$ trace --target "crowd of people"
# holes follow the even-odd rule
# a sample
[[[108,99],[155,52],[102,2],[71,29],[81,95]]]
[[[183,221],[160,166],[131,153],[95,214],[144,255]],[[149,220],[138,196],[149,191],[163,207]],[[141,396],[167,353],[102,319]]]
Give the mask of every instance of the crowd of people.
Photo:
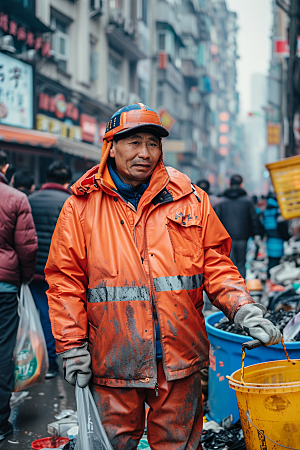
[[[47,182],[36,191],[33,178],[28,171],[15,171],[9,186],[6,176],[9,166],[8,155],[0,150],[0,222],[0,441],[12,432],[12,425],[9,421],[11,395],[14,383],[13,351],[18,325],[18,292],[21,283],[29,283],[41,320],[49,356],[49,370],[46,377],[54,377],[58,374],[57,353],[63,357],[65,380],[82,388],[89,386],[103,425],[114,450],[135,449],[145,430],[145,402],[150,408],[147,418],[148,441],[153,450],[164,449],[167,441],[169,449],[187,448],[200,449],[203,418],[203,403],[200,371],[209,364],[209,347],[203,314],[203,296],[205,292],[210,302],[238,326],[265,345],[277,344],[281,338],[280,330],[264,317],[265,307],[254,302],[245,285],[245,254],[248,237],[257,235],[258,216],[242,185],[243,179],[238,174],[231,178],[230,186],[221,197],[208,197],[209,185],[202,182],[196,187],[185,174],[163,164],[162,139],[170,134],[162,125],[159,115],[149,107],[139,103],[123,107],[113,115],[106,128],[100,164],[87,172],[69,189],[72,172],[63,162],[52,162],[47,171]]]
[[[10,185],[6,176],[9,166],[8,155],[0,149],[0,180],[1,194],[0,217],[1,228],[0,239],[0,371],[1,375],[0,390],[0,441],[12,432],[12,425],[8,420],[10,413],[10,399],[14,383],[14,371],[13,352],[19,323],[18,308],[18,293],[21,283],[30,283],[30,289],[39,313],[48,352],[49,368],[45,378],[52,378],[58,375],[59,371],[55,346],[55,340],[52,333],[46,292],[48,286],[45,280],[44,270],[48,256],[52,237],[62,206],[71,193],[69,186],[72,176],[70,168],[61,161],[54,162],[48,167],[46,175],[47,182],[35,191],[34,177],[29,171],[21,169],[14,172],[11,176]]]

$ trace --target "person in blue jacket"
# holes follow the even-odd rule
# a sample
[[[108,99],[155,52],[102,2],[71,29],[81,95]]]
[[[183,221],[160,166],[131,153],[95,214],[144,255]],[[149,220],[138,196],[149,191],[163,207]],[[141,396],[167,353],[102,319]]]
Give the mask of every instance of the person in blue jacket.
[[[278,203],[274,194],[269,194],[266,208],[262,216],[262,224],[264,228],[267,238],[266,245],[266,249],[268,257],[268,278],[270,278],[270,269],[280,264],[280,260],[284,253],[284,241],[281,236],[278,225],[278,219],[281,215]]]

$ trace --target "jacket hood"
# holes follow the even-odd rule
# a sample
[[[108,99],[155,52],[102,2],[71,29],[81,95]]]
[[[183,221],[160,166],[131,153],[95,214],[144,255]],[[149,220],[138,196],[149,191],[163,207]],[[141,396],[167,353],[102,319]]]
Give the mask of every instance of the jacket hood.
[[[235,199],[242,196],[247,196],[247,194],[245,190],[239,187],[231,187],[233,188],[229,188],[224,191],[223,196],[228,198],[231,199]]]
[[[161,157],[151,177],[149,188],[146,190],[153,196],[159,193],[168,184],[168,189],[174,200],[179,198],[192,192],[191,181],[186,175],[170,167],[165,167],[162,156]],[[106,190],[106,188],[114,191],[118,191],[110,175],[107,163],[111,143],[104,142],[102,149],[100,164],[94,167],[88,171],[71,186],[72,192],[76,195],[82,195],[89,194],[101,186]]]

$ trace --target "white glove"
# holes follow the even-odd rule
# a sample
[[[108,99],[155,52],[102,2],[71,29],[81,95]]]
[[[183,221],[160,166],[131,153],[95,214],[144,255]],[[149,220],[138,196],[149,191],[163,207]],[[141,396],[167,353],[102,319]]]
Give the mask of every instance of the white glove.
[[[256,303],[252,303],[243,305],[237,312],[234,319],[235,324],[244,330],[249,334],[252,338],[260,340],[265,346],[278,344],[281,340],[282,336],[278,327],[274,326],[273,323],[268,320],[263,318],[267,311],[263,305]]]
[[[59,355],[64,358],[64,377],[67,382],[74,386],[76,383],[76,379],[79,387],[83,388],[88,385],[92,375],[92,371],[90,367],[91,363],[91,358],[90,354],[87,349],[87,343],[83,347],[76,347],[65,352]]]

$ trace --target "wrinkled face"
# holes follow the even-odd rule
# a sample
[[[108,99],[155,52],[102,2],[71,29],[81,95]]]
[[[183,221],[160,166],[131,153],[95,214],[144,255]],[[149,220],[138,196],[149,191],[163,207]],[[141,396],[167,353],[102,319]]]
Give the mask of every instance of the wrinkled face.
[[[125,183],[135,187],[147,181],[153,172],[158,162],[161,155],[161,148],[160,139],[151,133],[137,131],[136,133],[117,142],[113,140],[113,145],[110,151],[110,156],[115,158],[117,172],[121,180]]]

